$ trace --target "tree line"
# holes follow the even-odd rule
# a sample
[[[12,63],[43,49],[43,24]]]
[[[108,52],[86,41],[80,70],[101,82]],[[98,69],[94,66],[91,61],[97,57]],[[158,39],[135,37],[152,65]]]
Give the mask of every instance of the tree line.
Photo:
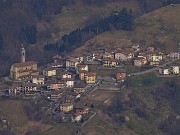
[[[44,46],[44,51],[48,51],[65,52],[69,52],[80,46],[83,43],[96,35],[100,34],[104,32],[112,29],[112,28],[125,30],[130,31],[133,29],[133,21],[134,19],[132,10],[128,10],[125,8],[124,7],[121,11],[117,12],[116,11],[111,13],[111,15],[106,18],[102,19],[98,21],[88,25],[82,28],[79,28],[72,32],[63,36],[57,43],[46,43]]]

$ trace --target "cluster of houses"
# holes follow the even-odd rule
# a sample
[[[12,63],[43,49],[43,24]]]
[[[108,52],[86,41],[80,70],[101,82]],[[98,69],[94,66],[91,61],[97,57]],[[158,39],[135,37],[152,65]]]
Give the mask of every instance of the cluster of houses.
[[[25,50],[26,49],[22,48],[22,60],[20,63],[16,63],[11,66],[10,73],[10,77],[15,80],[19,80],[21,82],[16,83],[9,87],[8,92],[9,95],[15,95],[22,94],[29,95],[37,93],[45,93],[50,101],[58,102],[61,98],[61,102],[59,107],[60,111],[65,113],[73,111],[73,121],[79,121],[83,115],[88,113],[88,108],[78,108],[78,109],[74,107],[74,102],[79,98],[86,92],[88,87],[94,85],[98,82],[97,77],[97,73],[89,69],[89,65],[97,64],[99,67],[108,68],[114,68],[118,67],[121,63],[126,62],[132,63],[135,66],[140,67],[146,65],[155,66],[159,66],[161,62],[165,59],[180,59],[180,52],[170,53],[166,55],[162,53],[157,52],[153,47],[149,47],[143,50],[139,45],[134,45],[130,47],[123,49],[119,48],[113,49],[101,49],[93,50],[89,53],[76,54],[79,56],[72,56],[64,58],[58,55],[53,57],[53,63],[50,63],[43,67],[42,67],[40,71],[37,67],[37,62],[33,61],[25,61]],[[179,74],[179,66],[166,66],[168,67],[159,68],[159,73],[164,75]],[[117,82],[122,82],[126,80],[126,71],[118,71],[115,77]]]
[[[25,50],[26,49],[22,48],[22,61],[20,63],[16,63],[11,66],[10,73],[11,78],[18,80],[25,80],[29,82],[29,83],[14,85],[9,89],[9,93],[15,93],[22,92],[27,93],[32,91],[32,92],[36,91],[39,87],[36,88],[35,85],[40,86],[46,86],[49,91],[65,89],[66,88],[74,88],[76,93],[78,93],[78,89],[82,89],[84,92],[84,87],[88,85],[92,85],[96,84],[97,80],[97,73],[89,70],[89,64],[97,64],[101,67],[108,68],[117,67],[123,62],[127,62],[131,63],[135,66],[140,67],[146,65],[155,66],[159,66],[163,60],[168,59],[180,59],[180,52],[176,52],[167,54],[162,53],[158,51],[153,47],[149,47],[145,49],[141,49],[140,45],[134,45],[124,49],[120,48],[112,49],[101,49],[93,50],[89,53],[76,54],[79,56],[72,56],[64,58],[58,55],[53,57],[53,63],[48,64],[43,67],[40,72],[37,67],[37,62],[33,61],[29,61],[25,62]],[[175,66],[159,68],[159,73],[164,75],[171,74],[175,74],[175,75],[179,74],[179,65]],[[117,72],[116,77],[117,81],[124,81],[126,77],[126,71],[122,72]],[[74,86],[78,81],[80,85],[84,83],[83,88],[77,87],[82,85]],[[24,88],[24,86],[25,85],[28,87]]]

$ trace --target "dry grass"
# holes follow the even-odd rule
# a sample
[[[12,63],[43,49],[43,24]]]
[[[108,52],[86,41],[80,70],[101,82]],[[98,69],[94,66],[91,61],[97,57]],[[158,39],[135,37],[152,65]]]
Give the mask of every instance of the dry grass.
[[[47,130],[53,126],[49,125],[45,125],[39,122],[29,121],[24,111],[23,106],[23,102],[25,102],[26,101],[18,100],[8,100],[2,101],[1,99],[0,104],[0,117],[4,118],[13,123],[15,127],[13,127],[13,131],[19,135],[23,135],[24,134],[28,131],[32,131],[33,129],[37,129],[42,132],[46,130]]]
[[[114,95],[116,93],[114,92],[109,92],[105,90],[95,90],[97,91],[93,92],[91,97],[93,101],[98,102],[100,102],[104,104],[104,101],[108,99]]]
[[[87,20],[90,16],[95,14],[99,14],[105,17],[106,16],[112,11],[115,10],[119,10],[124,7],[130,8],[138,11],[139,7],[137,2],[133,0],[129,0],[128,2],[115,2],[109,3],[105,5],[100,7],[98,6],[89,6],[84,5],[78,0],[76,0],[76,4],[68,7],[64,7],[61,14],[56,15],[50,20],[49,24],[44,24],[46,28],[50,30],[52,35],[54,39],[57,39],[63,35],[72,31],[78,28],[83,27]],[[44,29],[44,27],[39,27],[40,29],[41,32],[41,28]]]
[[[1,99],[0,104],[0,116],[7,119],[11,121],[17,126],[18,126],[18,127],[23,125],[28,122],[28,120],[24,112],[23,108],[22,101],[18,100],[14,101],[16,100],[8,100],[2,101]]]
[[[178,15],[180,11],[180,4],[174,7],[170,6],[159,9],[140,17],[135,20],[135,30],[131,32],[124,31],[120,30],[114,30],[103,33],[95,37],[89,41],[88,42],[90,42],[97,46],[112,47],[112,46],[115,48],[124,46],[128,46],[132,44],[134,43],[132,42],[142,42],[144,41],[143,45],[146,46],[155,46],[165,51],[172,51],[176,50],[177,52],[178,47],[180,50],[180,46],[178,44],[180,41],[180,16],[178,16]],[[86,48],[88,45],[86,42]],[[80,52],[80,49],[77,50]],[[157,43],[156,45],[153,43]],[[85,48],[84,46],[83,49]]]
[[[100,111],[99,111],[95,117],[88,123],[83,127],[83,131],[88,135],[113,135],[111,134],[116,135],[136,135],[136,134],[125,127],[121,126],[114,122],[110,119],[104,114]]]

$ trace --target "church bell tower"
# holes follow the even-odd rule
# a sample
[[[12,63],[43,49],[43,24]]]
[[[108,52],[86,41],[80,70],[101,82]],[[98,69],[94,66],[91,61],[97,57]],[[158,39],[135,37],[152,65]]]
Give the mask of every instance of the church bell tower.
[[[22,43],[21,54],[21,63],[25,62],[25,49]]]

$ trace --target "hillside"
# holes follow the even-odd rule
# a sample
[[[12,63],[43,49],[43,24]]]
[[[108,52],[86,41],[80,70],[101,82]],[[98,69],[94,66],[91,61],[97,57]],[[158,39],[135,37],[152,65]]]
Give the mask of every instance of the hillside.
[[[8,0],[4,1],[0,1],[0,63],[5,66],[0,66],[0,75],[9,75],[9,69],[11,64],[19,61],[20,54],[19,51],[21,44],[24,43],[27,51],[27,60],[35,60],[39,62],[39,65],[43,65],[51,61],[52,56],[56,54],[53,52],[45,52],[43,49],[43,45],[49,42],[55,43],[57,41],[65,34],[69,33],[88,24],[90,24],[108,16],[112,11],[118,11],[124,7],[128,9],[132,9],[135,16],[139,16],[143,13],[151,11],[167,4],[169,0],[128,0],[129,1],[121,0],[65,0],[67,1],[61,0],[27,0],[22,2],[21,0]],[[141,40],[141,39],[134,37],[130,38],[134,40]]]
[[[177,51],[178,48],[180,48],[179,44],[180,40],[180,16],[176,16],[180,11],[180,5],[177,5],[173,6],[168,6],[154,11],[146,14],[140,17],[135,20],[135,26],[133,31],[131,32],[124,31],[120,30],[114,30],[103,33],[86,42],[86,47],[84,46],[76,50],[79,51],[82,49],[88,48],[88,44],[93,44],[96,46],[112,47],[113,46],[114,48],[124,46],[130,45],[134,43],[139,43],[143,46],[153,46],[163,50],[161,51]]]
[[[88,5],[82,2],[84,0],[70,0],[66,1],[62,0],[54,0],[51,4],[51,0],[29,0],[25,1],[15,0],[9,0],[5,1],[0,1],[0,8],[1,6],[0,15],[0,63],[4,65],[0,67],[1,75],[9,75],[9,69],[11,64],[19,61],[20,54],[19,50],[23,42],[27,51],[27,59],[34,60],[38,61],[40,65],[45,64],[50,61],[53,55],[56,55],[52,52],[44,52],[42,48],[45,43],[49,42],[53,42],[59,40],[61,36],[83,26],[87,23],[91,23],[91,21],[94,21],[94,17],[98,19],[109,14],[114,10],[118,10],[122,8],[122,7],[131,8],[135,11],[140,12],[140,10],[138,2],[133,0],[126,1],[122,0],[119,0],[115,2],[111,1],[107,1],[102,4],[92,4]]]

